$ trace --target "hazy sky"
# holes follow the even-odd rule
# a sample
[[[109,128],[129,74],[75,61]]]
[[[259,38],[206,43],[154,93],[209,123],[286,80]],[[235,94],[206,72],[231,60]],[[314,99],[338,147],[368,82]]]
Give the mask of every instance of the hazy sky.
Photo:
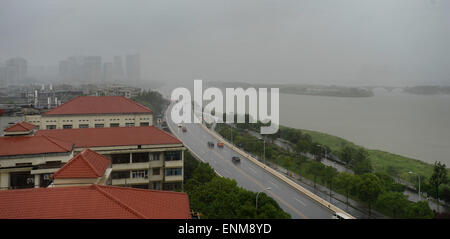
[[[431,83],[450,84],[450,1],[442,0],[282,0],[187,0],[181,1],[159,0],[144,1],[80,0],[67,1],[57,0],[0,0],[0,62],[17,55],[25,57],[31,65],[57,65],[58,61],[73,55],[101,55],[104,61],[112,61],[112,56],[141,53],[142,74],[149,79],[158,81],[203,79],[210,81],[286,82],[329,84],[373,84],[406,85]]]

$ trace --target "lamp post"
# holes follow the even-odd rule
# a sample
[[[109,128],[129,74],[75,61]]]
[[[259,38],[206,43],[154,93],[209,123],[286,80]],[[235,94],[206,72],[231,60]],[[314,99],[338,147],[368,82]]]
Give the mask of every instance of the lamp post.
[[[411,171],[410,170],[409,174],[414,174],[418,176],[419,184],[419,193],[418,191],[419,197],[419,201],[421,201],[421,186],[420,175]]]
[[[258,192],[256,196],[256,205],[255,206],[257,211],[258,205],[258,197],[260,193],[266,191],[266,190],[270,190],[272,188],[268,187],[266,188],[262,191]]]
[[[262,141],[263,141],[263,156],[264,164],[266,164],[265,159],[265,139],[263,138],[258,139]]]

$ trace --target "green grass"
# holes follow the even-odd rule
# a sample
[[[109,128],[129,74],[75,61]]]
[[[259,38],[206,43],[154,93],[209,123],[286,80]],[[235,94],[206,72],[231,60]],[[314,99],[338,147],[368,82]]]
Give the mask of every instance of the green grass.
[[[384,171],[396,175],[401,178],[410,181],[414,181],[417,176],[407,173],[411,171],[425,177],[429,178],[432,174],[434,165],[415,159],[379,150],[367,149],[369,154],[369,158],[375,171]],[[344,146],[361,147],[345,139],[335,136],[315,131],[307,130],[301,130],[301,131],[310,135],[313,141],[327,146],[335,153],[339,152]]]

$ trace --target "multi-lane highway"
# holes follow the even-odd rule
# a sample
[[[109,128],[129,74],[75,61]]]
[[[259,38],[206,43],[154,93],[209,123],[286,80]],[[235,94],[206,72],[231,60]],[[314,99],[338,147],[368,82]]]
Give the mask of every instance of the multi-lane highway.
[[[224,177],[236,180],[237,184],[242,187],[251,191],[258,192],[262,191],[267,188],[271,189],[264,192],[278,202],[281,208],[290,214],[292,218],[296,219],[321,218],[328,219],[332,218],[333,212],[327,208],[314,201],[307,196],[288,185],[228,147],[226,145],[222,148],[217,147],[218,140],[211,135],[199,124],[182,124],[188,130],[184,133],[181,128],[171,120],[171,110],[173,106],[172,104],[166,112],[167,123],[172,132],[180,139],[187,148],[203,161],[208,163],[220,175]],[[240,162],[236,163],[232,161],[232,156],[240,156]],[[208,147],[207,141],[215,142],[214,148]]]

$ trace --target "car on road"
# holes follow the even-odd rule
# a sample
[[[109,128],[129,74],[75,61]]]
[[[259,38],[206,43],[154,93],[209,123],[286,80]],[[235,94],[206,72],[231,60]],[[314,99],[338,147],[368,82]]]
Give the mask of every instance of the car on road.
[[[346,214],[338,212],[335,212],[332,217],[332,219],[349,219],[351,218],[346,215]]]
[[[186,127],[182,127],[182,132],[187,132],[187,128]]]
[[[232,157],[232,161],[236,163],[240,162],[240,157],[234,156]]]
[[[181,128],[182,126],[182,124],[178,124],[178,127]]]
[[[217,145],[218,147],[223,148],[224,147],[224,143],[222,142],[218,142]]]
[[[208,145],[211,149],[212,148],[214,147],[214,143],[210,141],[208,141]]]

